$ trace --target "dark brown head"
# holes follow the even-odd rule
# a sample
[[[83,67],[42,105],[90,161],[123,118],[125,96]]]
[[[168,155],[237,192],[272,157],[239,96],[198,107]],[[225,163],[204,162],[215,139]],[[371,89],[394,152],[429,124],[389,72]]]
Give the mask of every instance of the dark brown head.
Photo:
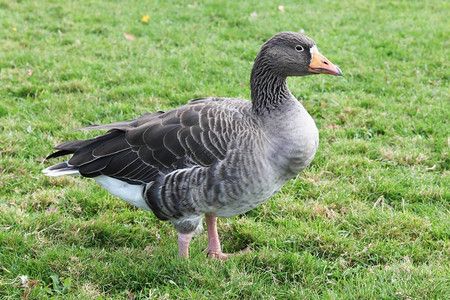
[[[292,76],[302,76],[322,73],[340,76],[342,75],[341,70],[322,55],[318,50],[313,40],[300,33],[294,32],[282,32],[277,34],[270,39],[262,46],[255,63],[259,60],[264,65],[276,74],[283,77]]]

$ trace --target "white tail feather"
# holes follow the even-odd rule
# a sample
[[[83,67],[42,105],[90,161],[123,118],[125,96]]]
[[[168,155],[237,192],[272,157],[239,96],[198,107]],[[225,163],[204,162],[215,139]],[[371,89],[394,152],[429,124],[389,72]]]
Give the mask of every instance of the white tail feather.
[[[145,209],[150,210],[149,206],[145,202],[143,194],[144,185],[135,185],[129,184],[123,181],[104,175],[99,175],[101,176],[93,177],[94,180],[111,193],[111,194],[120,198],[137,207]]]
[[[50,167],[43,170],[42,171],[46,176],[57,177],[55,176],[70,175],[79,175],[79,171],[78,170],[66,168],[67,169],[51,169],[53,166]]]

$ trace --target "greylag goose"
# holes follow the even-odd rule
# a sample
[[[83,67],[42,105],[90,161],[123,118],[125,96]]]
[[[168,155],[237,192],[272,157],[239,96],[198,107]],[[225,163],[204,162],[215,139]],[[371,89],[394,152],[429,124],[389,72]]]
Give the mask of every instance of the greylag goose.
[[[81,128],[85,130],[108,130],[105,134],[87,140],[69,141],[54,147],[58,151],[48,156],[47,159],[73,154],[69,160],[46,168],[43,172],[48,176],[79,175],[93,179],[112,194],[136,206],[153,212],[158,219],[171,221],[178,232],[178,256],[187,258],[189,244],[193,235],[202,229],[202,219],[206,216],[208,240],[206,251],[211,257],[225,259],[230,255],[222,252],[217,231],[217,217],[230,217],[247,212],[270,198],[289,180],[310,164],[318,147],[318,131],[312,118],[287,88],[286,77],[291,76],[302,76],[322,73],[341,76],[341,70],[320,54],[313,40],[297,32],[280,32],[263,44],[255,60],[250,78],[251,102],[243,99],[210,97],[192,100],[185,105],[168,111],[146,114],[136,119],[110,124]]]

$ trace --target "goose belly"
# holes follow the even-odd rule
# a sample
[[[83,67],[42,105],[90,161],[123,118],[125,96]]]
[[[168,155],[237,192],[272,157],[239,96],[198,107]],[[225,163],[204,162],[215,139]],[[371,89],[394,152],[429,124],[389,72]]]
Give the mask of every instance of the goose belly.
[[[214,177],[217,178],[214,185],[204,186],[207,190],[205,202],[204,212],[210,214],[220,217],[230,217],[245,213],[258,206],[271,197],[288,181],[282,176],[264,159],[261,159],[261,155],[254,154],[252,155],[242,155],[237,166],[230,167],[229,165],[224,165],[222,169],[218,169]],[[228,171],[224,171],[233,169],[234,176]]]
[[[234,199],[228,198],[228,204],[221,207],[215,209],[209,213],[214,215],[218,217],[231,217],[248,212],[249,211],[260,205],[264,202],[269,199],[281,188],[283,184],[274,185],[272,182],[270,186],[262,187],[257,191],[248,191],[243,193],[238,199]]]

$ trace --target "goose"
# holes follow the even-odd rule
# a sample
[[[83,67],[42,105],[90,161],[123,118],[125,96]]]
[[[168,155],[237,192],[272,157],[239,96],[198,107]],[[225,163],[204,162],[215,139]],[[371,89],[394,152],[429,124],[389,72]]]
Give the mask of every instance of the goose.
[[[275,35],[263,44],[254,62],[250,77],[251,101],[234,98],[207,97],[191,100],[185,105],[163,112],[147,113],[135,119],[104,125],[92,125],[80,129],[87,130],[108,130],[104,134],[85,140],[67,141],[54,147],[57,151],[47,157],[48,159],[71,154],[70,159],[44,169],[43,173],[48,176],[75,175],[91,178],[112,194],[137,207],[153,212],[156,217],[164,221],[171,221],[178,233],[178,257],[189,258],[189,243],[195,233],[201,232],[204,215],[206,220],[208,242],[205,251],[212,258],[225,259],[232,255],[222,252],[217,229],[217,218],[233,217],[251,210],[270,198],[287,182],[310,164],[318,147],[318,130],[314,121],[302,105],[291,93],[286,82],[287,76],[302,76],[318,74],[342,75],[341,70],[321,54],[313,40],[298,32],[282,32]]]

